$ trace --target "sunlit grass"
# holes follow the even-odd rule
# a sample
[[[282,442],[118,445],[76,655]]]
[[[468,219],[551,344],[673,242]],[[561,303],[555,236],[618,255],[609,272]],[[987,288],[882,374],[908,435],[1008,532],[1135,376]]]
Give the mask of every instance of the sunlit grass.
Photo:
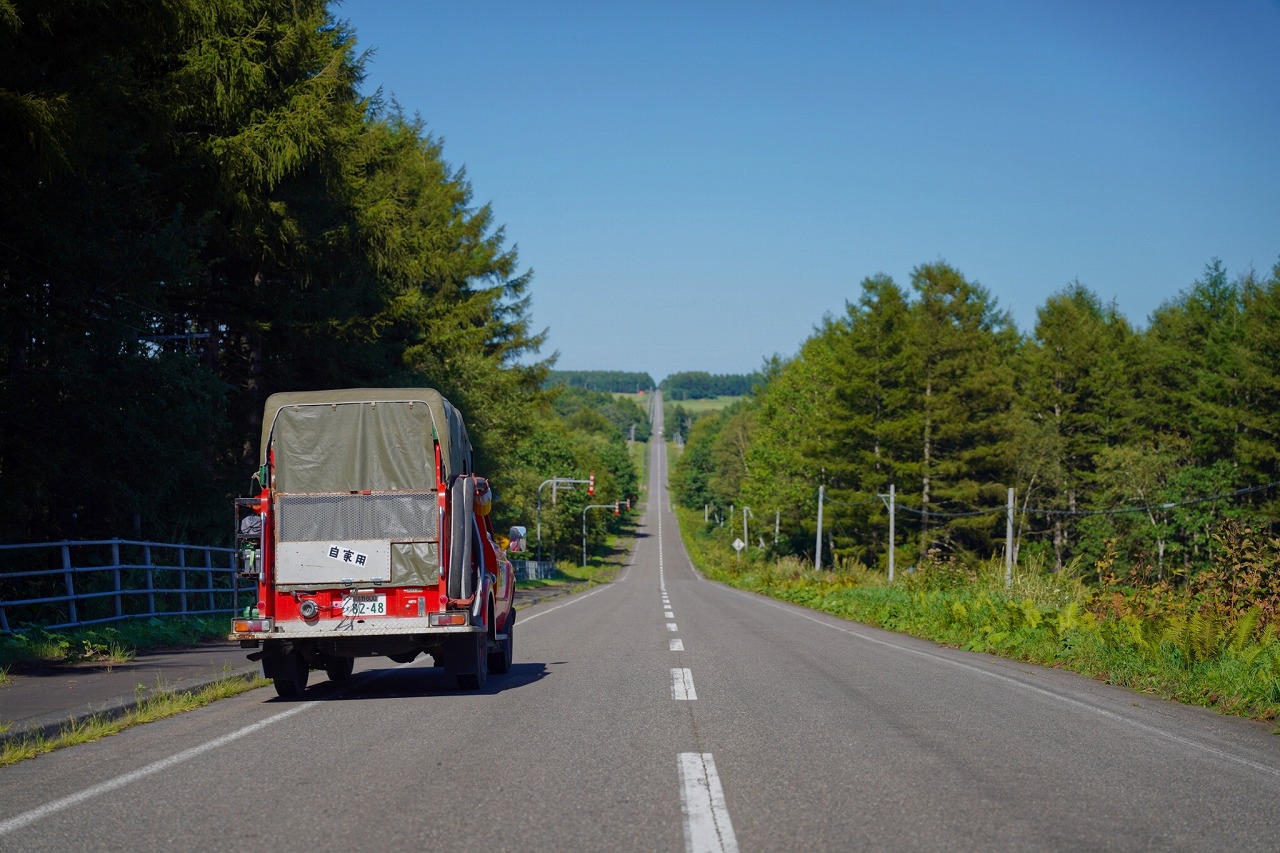
[[[175,716],[208,705],[217,700],[234,696],[268,685],[270,682],[258,675],[225,677],[199,690],[177,692],[161,691],[148,696],[131,709],[119,716],[97,715],[78,721],[70,721],[55,735],[48,737],[41,735],[28,738],[15,738],[0,744],[0,768],[65,747],[96,741],[131,727]]]
[[[538,579],[517,581],[516,588],[524,590],[550,590],[570,588],[576,591],[612,582],[621,568],[626,557],[625,536],[611,536],[605,541],[604,556],[590,557],[586,566],[574,561],[557,561],[554,577],[547,579]]]
[[[678,405],[691,414],[696,415],[712,411],[717,411],[728,407],[746,398],[745,396],[740,395],[736,396],[723,396],[681,400],[664,397],[664,405],[670,408]]]

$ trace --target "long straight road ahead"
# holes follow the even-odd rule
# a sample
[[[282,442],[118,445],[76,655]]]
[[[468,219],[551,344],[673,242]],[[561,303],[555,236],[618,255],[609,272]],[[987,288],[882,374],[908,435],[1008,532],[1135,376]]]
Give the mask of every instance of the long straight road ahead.
[[[782,851],[793,850],[1280,850],[1280,744],[1267,726],[1160,701],[1060,672],[948,649],[742,593],[702,580],[689,564],[668,507],[665,448],[659,439],[651,445],[649,497],[629,564],[614,584],[522,611],[516,626],[516,666],[478,693],[458,692],[440,671],[378,659],[363,662],[349,687],[314,686],[304,702],[281,702],[267,689],[0,770],[0,850],[460,850]]]

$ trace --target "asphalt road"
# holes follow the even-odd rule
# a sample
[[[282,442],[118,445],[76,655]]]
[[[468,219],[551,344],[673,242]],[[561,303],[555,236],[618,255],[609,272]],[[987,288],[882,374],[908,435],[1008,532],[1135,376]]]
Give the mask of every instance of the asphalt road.
[[[651,451],[653,483],[630,564],[613,585],[523,610],[515,628],[516,665],[479,693],[460,692],[438,671],[376,659],[359,662],[356,679],[342,690],[318,683],[301,702],[281,702],[270,688],[0,770],[0,850],[419,850],[744,850],[1280,850],[1280,744],[1270,727],[1164,702],[1063,673],[948,649],[745,594],[700,579],[688,563],[666,503],[664,446],[656,440]]]

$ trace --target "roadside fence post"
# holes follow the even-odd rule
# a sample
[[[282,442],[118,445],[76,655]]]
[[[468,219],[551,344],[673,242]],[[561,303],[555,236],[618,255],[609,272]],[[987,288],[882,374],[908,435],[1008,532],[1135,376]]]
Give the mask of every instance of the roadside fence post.
[[[186,550],[185,545],[178,548],[179,588],[180,592],[181,612],[188,613],[187,579],[185,554]]]
[[[122,590],[123,592],[122,575],[120,564],[120,557],[119,538],[112,540],[111,550],[114,584],[114,611],[117,618],[123,617]]]
[[[71,623],[78,622],[77,610],[74,590],[73,569],[71,563],[70,546],[65,543],[61,547],[61,552],[66,591],[68,598],[68,609]]]
[[[215,585],[215,580],[212,565],[212,553],[207,547],[203,549],[208,595],[208,609],[212,611],[216,610]]]
[[[155,589],[152,556],[150,543],[146,543],[143,547],[148,605],[148,615],[152,616],[156,614],[155,601]]]

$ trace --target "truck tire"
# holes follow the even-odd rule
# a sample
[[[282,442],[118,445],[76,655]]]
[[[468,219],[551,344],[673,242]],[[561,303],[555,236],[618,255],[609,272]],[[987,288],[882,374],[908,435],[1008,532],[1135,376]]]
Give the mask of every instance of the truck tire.
[[[471,593],[470,577],[472,573],[475,483],[471,476],[461,476],[456,478],[451,488],[450,505],[450,541],[447,588],[449,598],[465,600]]]
[[[513,634],[515,618],[514,609],[508,617],[505,633],[505,638],[499,641],[499,647],[488,655],[488,669],[495,674],[505,674],[510,670],[513,656]]]
[[[302,654],[292,651],[291,655],[293,659],[292,666],[293,671],[287,675],[273,677],[273,683],[276,693],[280,698],[291,699],[300,698],[306,689],[309,673],[309,666]]]
[[[488,637],[487,632],[478,632],[471,637],[464,649],[464,654],[474,655],[474,671],[460,674],[456,676],[459,688],[466,690],[477,690],[482,689],[487,685],[488,671]]]
[[[350,677],[354,668],[354,658],[331,655],[326,655],[324,659],[324,669],[330,681],[336,683],[342,683]]]

